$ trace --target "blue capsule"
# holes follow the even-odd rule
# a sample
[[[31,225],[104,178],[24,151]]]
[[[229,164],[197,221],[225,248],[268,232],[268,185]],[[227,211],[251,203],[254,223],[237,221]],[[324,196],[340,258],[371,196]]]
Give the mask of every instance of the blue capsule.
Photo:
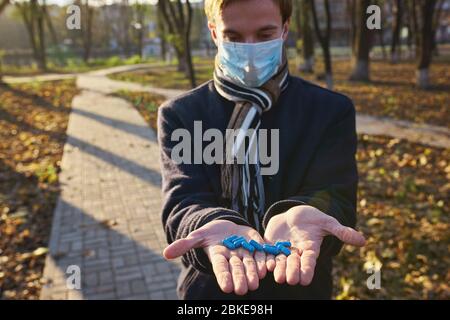
[[[275,246],[279,247],[278,246],[280,245],[286,247],[291,247],[292,245],[290,241],[279,241],[275,243]]]
[[[253,246],[257,251],[264,251],[264,250],[263,246],[256,241],[252,239],[253,240],[250,240],[249,244]]]
[[[291,251],[287,248],[285,246],[278,244],[280,245],[277,245],[278,250],[280,250],[284,255],[289,256],[291,253]]]
[[[233,243],[235,239],[236,241],[236,239],[240,237],[236,235],[232,235],[226,238],[224,239],[227,240]]]
[[[226,239],[222,241],[222,244],[229,249],[232,250],[236,249],[236,245],[234,244],[230,241]]]
[[[233,239],[231,242],[235,244],[238,242],[243,241],[241,240],[245,240],[246,239],[242,236],[240,236],[238,237]]]
[[[276,255],[278,255],[280,252],[280,250],[275,246],[267,244],[264,244],[263,247],[264,251],[269,254]]]
[[[246,238],[240,237],[236,239],[233,241],[233,245],[234,244],[236,248],[238,248],[242,246],[242,242],[247,240],[244,239]]]
[[[245,240],[242,240],[240,243],[241,246],[245,249],[251,253],[253,253],[255,250],[256,249]]]

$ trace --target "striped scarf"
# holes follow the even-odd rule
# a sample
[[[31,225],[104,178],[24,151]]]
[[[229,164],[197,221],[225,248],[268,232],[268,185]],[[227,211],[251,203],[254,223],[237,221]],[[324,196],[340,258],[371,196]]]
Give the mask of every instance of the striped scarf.
[[[226,161],[221,166],[221,176],[222,198],[230,208],[238,212],[252,225],[259,231],[261,226],[260,222],[265,210],[265,198],[263,181],[260,168],[258,141],[258,134],[262,113],[268,111],[277,101],[281,93],[288,85],[288,66],[285,53],[282,66],[274,76],[262,86],[258,88],[251,88],[236,84],[228,79],[223,73],[217,59],[214,74],[214,84],[218,93],[226,99],[235,102],[235,106],[227,128],[227,132],[224,147]],[[242,155],[242,160],[238,159],[238,155]]]

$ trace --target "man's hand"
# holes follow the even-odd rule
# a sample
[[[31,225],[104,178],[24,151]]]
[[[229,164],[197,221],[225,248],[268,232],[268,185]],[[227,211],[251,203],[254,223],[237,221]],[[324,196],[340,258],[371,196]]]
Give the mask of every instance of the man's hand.
[[[294,207],[282,214],[277,215],[271,218],[267,226],[264,237],[266,242],[287,241],[291,241],[293,247],[297,248],[298,251],[294,249],[291,254],[287,257],[281,254],[276,256],[270,255],[267,258],[267,269],[274,272],[274,278],[277,283],[282,283],[286,282],[291,285],[299,284],[306,286],[310,284],[313,278],[316,262],[319,255],[321,245],[324,237],[328,235],[334,235],[343,242],[355,246],[365,246],[365,240],[364,236],[351,228],[343,226],[334,218],[313,207],[304,205]]]
[[[213,268],[218,283],[222,291],[226,293],[230,293],[234,291],[237,295],[245,295],[249,290],[253,291],[257,289],[259,285],[259,280],[265,277],[266,273],[266,257],[265,253],[255,251],[254,255],[241,248],[231,251],[221,244],[222,240],[231,235],[243,236],[248,240],[253,239],[261,243],[264,241],[256,230],[246,226],[241,226],[229,221],[223,220],[216,220],[205,225],[197,230],[193,231],[185,238],[177,240],[164,249],[163,255],[167,259],[174,259],[181,256],[190,250],[196,248],[203,248],[208,256]]]

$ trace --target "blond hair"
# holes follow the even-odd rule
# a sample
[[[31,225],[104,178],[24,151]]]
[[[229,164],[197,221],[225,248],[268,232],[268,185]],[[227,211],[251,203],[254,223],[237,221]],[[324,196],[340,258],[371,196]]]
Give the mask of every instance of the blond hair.
[[[216,15],[220,13],[225,7],[231,3],[239,0],[205,0],[205,12],[207,17],[209,21],[214,22]],[[287,21],[291,17],[292,13],[292,0],[271,0],[275,2],[279,5],[283,23]]]

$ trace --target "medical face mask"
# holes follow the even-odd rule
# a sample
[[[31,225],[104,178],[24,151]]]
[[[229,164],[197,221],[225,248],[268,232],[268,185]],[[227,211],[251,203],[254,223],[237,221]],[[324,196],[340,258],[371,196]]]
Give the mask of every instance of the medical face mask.
[[[218,46],[218,58],[224,75],[237,84],[255,88],[261,86],[276,74],[282,62],[283,42],[283,37],[274,40],[256,43],[244,43],[219,41]]]

